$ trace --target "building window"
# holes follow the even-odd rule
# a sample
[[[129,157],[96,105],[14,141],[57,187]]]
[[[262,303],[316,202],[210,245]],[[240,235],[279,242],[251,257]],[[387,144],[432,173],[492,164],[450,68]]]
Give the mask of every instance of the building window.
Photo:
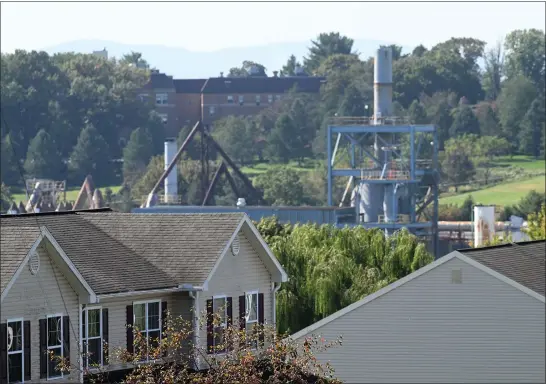
[[[147,102],[148,100],[149,95],[147,94],[139,94],[138,97],[139,98],[141,102]]]
[[[247,334],[247,339],[249,343],[252,348],[257,348],[257,337],[255,336],[256,328],[259,322],[258,315],[258,291],[246,293],[245,298],[245,309],[246,307],[245,320],[246,325],[245,327]]]
[[[166,114],[158,114],[161,119],[163,123],[164,124],[166,125],[168,121],[168,115]]]
[[[24,343],[23,320],[13,320],[7,322],[7,345],[8,383],[13,383],[22,382],[24,379]]]
[[[168,104],[168,94],[166,93],[157,93],[156,96],[156,104],[159,105],[164,105]]]
[[[209,106],[209,113],[210,115],[214,115],[215,113],[215,106]]]
[[[230,104],[232,104],[234,100],[233,101],[233,97],[232,95],[228,95],[227,98],[227,102]]]
[[[239,104],[242,105],[244,104],[244,97],[243,95],[239,95],[238,98]]]
[[[260,105],[261,100],[261,96],[260,95],[256,95],[255,98],[256,105]]]
[[[145,356],[147,361],[149,357],[148,352],[152,348],[157,348],[159,345],[161,337],[161,320],[160,301],[152,301],[150,302],[135,303],[133,306],[134,310],[134,320],[133,324],[137,331],[141,332],[142,337],[146,342],[146,351],[135,351],[138,355]]]
[[[63,315],[53,315],[47,317],[47,353],[54,356],[54,359],[48,358],[47,373],[47,379],[56,378],[63,378],[63,373],[58,368],[58,358],[64,358],[64,341],[63,337],[64,333]]]
[[[83,351],[84,355],[83,362],[84,368],[90,367],[90,368],[104,365],[104,360],[103,351],[104,347],[103,342],[103,310],[99,307],[84,308],[82,312],[82,329]]]
[[[278,101],[281,100],[281,95],[275,95],[275,99]]]
[[[268,95],[268,103],[272,103],[273,101],[273,95]]]
[[[224,349],[222,345],[224,340],[223,340],[226,326],[227,328],[227,299],[224,295],[223,297],[213,297],[213,313],[218,316],[218,322],[214,324],[213,337],[213,347],[216,352]]]

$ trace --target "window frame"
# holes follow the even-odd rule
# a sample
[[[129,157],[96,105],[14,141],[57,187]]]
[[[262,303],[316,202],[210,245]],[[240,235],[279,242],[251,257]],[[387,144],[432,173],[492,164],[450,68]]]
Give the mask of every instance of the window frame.
[[[159,343],[161,343],[162,337],[162,323],[163,319],[162,310],[162,299],[156,299],[152,300],[148,300],[138,301],[133,302],[133,328],[136,322],[136,316],[135,305],[145,305],[145,312],[146,342],[147,340],[146,346],[148,350],[149,348],[150,341],[149,336],[149,332],[155,332],[159,331]],[[148,305],[158,303],[158,310],[159,316],[158,329],[148,329]],[[155,360],[150,360],[149,354],[148,352],[144,361],[148,362]],[[133,329],[133,335],[135,332],[134,327]],[[141,328],[140,332],[142,333],[143,331]]]
[[[243,105],[244,103],[244,95],[239,95],[238,97],[238,101],[240,105]]]
[[[20,323],[21,329],[21,349],[16,351],[10,351],[7,347],[7,343],[6,346],[7,355],[6,353],[7,361],[7,373],[8,383],[15,383],[10,381],[9,376],[9,356],[14,355],[21,354],[21,376],[22,380],[18,383],[25,383],[25,365],[24,352],[25,346],[24,341],[25,343],[24,335],[25,331],[24,330],[24,318],[19,318],[7,319],[6,324],[6,333],[10,323]],[[7,334],[6,336],[6,344],[7,342]]]
[[[49,355],[51,349],[58,349],[60,346],[61,352],[61,358],[64,358],[64,324],[63,317],[66,317],[61,313],[56,313],[58,314],[47,315],[46,320],[46,350]],[[49,318],[55,318],[60,317],[60,331],[61,343],[59,347],[59,345],[51,346],[49,344]],[[55,380],[64,378],[64,372],[62,371],[58,372],[61,374],[58,376],[50,376],[49,366],[50,367],[49,361],[49,357],[48,358],[47,371],[46,380]]]
[[[168,122],[168,114],[166,113],[158,113],[158,115],[161,119],[162,122],[165,126]]]
[[[210,105],[209,108],[209,115],[211,115],[211,116],[215,114],[216,109],[214,105]]]
[[[259,290],[245,292],[245,332],[249,332],[248,326],[255,327],[255,324],[259,324]],[[248,320],[249,316],[250,316],[251,306],[248,305],[248,296],[255,296],[256,302],[256,320]],[[247,344],[252,344],[251,349],[257,349],[258,345],[257,337],[256,340],[247,340]]]
[[[160,93],[156,93],[155,96],[156,101],[156,105],[167,105],[168,103],[168,93],[162,92]]]
[[[258,105],[259,106],[261,102],[261,95],[255,95],[255,99],[256,105]]]
[[[271,94],[269,95],[268,96],[268,103],[271,103],[269,104],[273,103],[273,95]]]
[[[223,352],[216,352],[216,334],[215,329],[220,327],[223,328],[223,332],[222,336],[226,335],[225,334],[225,330],[227,329],[228,314],[227,309],[227,300],[228,296],[224,294],[220,294],[222,295],[213,295],[212,302],[212,306],[213,316],[217,313],[214,309],[214,304],[215,300],[223,299],[224,301],[223,307],[224,313],[224,319],[225,321],[217,326],[213,326],[213,341],[212,345],[213,349],[217,354],[220,353],[225,353]]]
[[[227,95],[227,103],[229,104],[233,104],[234,102],[234,100],[233,95]]]
[[[281,100],[281,96],[282,95],[279,94],[275,95],[275,99],[276,101],[280,101]]]
[[[149,94],[147,93],[140,93],[139,95],[138,93],[138,98],[139,98],[141,102],[147,102],[149,99]]]
[[[104,351],[103,328],[103,310],[102,306],[92,306],[83,308],[82,321],[85,315],[85,337],[82,333],[82,345],[83,343],[85,357],[84,368],[91,369],[97,369],[94,367],[89,368],[89,345],[88,340],[94,340],[99,339],[101,348],[100,349],[100,360],[99,367],[104,367]],[[99,309],[99,336],[89,337],[89,321],[88,310],[96,310]]]

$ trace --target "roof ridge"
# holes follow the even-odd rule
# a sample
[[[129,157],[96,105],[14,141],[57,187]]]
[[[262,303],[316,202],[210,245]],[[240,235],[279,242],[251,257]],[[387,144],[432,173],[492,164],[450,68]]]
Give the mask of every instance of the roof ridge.
[[[65,215],[81,213],[89,213],[110,212],[114,212],[110,207],[104,207],[106,208],[84,209],[78,210],[58,211],[36,212],[27,213],[11,214],[1,214],[0,217],[4,218],[31,217],[36,216],[40,217],[47,216]]]
[[[512,242],[482,247],[472,248],[466,248],[457,250],[458,252],[465,253],[469,253],[487,250],[490,249],[496,249],[505,247],[518,246],[524,246],[530,244],[534,244],[544,242],[546,242],[546,240],[542,239],[540,240],[532,240],[528,241]]]

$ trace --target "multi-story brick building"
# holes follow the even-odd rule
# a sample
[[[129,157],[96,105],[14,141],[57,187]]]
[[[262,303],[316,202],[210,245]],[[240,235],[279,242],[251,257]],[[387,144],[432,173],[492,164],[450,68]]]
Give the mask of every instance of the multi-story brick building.
[[[151,74],[149,83],[144,86],[138,95],[142,101],[154,103],[157,111],[166,126],[166,136],[177,136],[181,128],[186,125],[192,125],[195,121],[200,120],[206,125],[211,125],[216,121],[229,115],[242,116],[252,116],[269,107],[277,101],[282,99],[283,95],[295,88],[300,92],[307,93],[318,93],[325,79],[321,77],[312,77],[303,75],[290,77],[278,77],[276,71],[273,77],[254,76],[244,77],[217,77],[206,79],[173,79],[172,77],[154,70]]]

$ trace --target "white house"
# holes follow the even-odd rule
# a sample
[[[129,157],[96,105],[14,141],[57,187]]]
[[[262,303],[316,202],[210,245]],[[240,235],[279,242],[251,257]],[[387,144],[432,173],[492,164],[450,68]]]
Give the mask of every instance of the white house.
[[[330,341],[342,336],[344,344],[317,354],[318,360],[324,363],[330,361],[338,378],[348,383],[545,383],[545,240],[455,251],[367,297],[292,335],[293,339],[300,341],[311,335],[320,336]]]

